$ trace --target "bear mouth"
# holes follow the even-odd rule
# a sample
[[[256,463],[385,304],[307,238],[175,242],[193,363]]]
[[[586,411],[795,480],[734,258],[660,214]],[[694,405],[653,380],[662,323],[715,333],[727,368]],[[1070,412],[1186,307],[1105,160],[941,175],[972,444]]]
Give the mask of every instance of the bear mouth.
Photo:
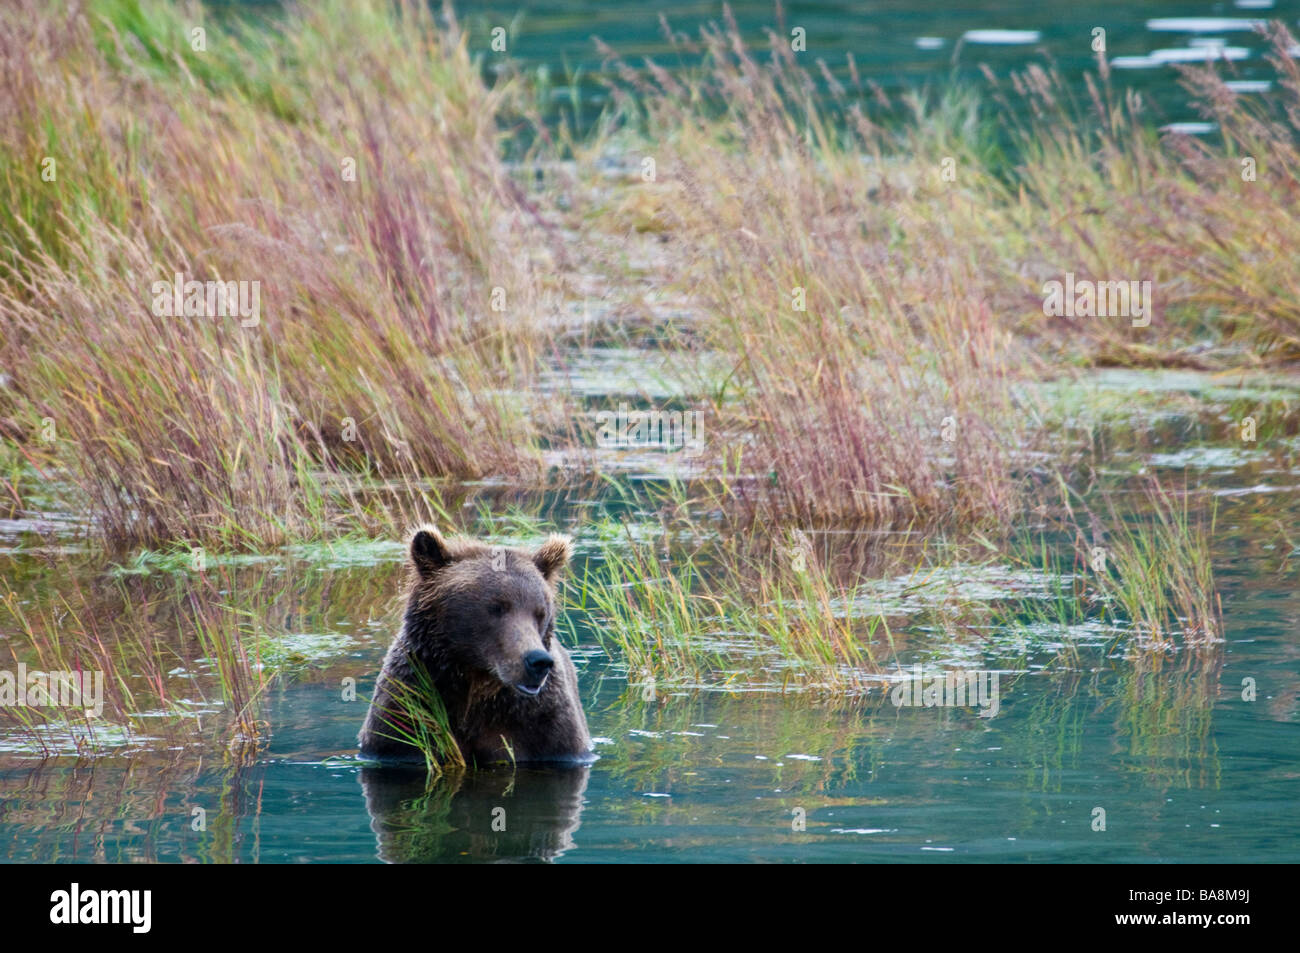
[[[549,676],[549,674],[535,685],[529,685],[523,682],[515,683],[513,687],[518,692],[526,697],[535,697],[539,695]]]

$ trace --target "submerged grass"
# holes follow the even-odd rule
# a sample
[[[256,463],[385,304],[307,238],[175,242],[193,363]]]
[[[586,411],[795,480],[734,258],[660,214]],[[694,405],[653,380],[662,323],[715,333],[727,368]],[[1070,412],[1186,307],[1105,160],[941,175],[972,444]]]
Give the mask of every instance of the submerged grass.
[[[1136,647],[1173,648],[1176,638],[1185,646],[1222,639],[1221,604],[1215,588],[1209,542],[1214,532],[1216,511],[1201,519],[1191,512],[1188,492],[1170,489],[1152,478],[1141,488],[1142,505],[1127,519],[1120,515],[1113,499],[1105,499],[1104,522],[1093,511],[1087,511],[1091,528],[1104,527],[1098,539],[1088,540],[1081,531],[1076,539],[1079,564],[1090,566],[1097,586],[1111,613],[1133,628]]]
[[[1044,657],[1050,668],[1085,670],[1091,653],[1108,652],[1119,643],[1131,657],[1196,650],[1220,640],[1221,611],[1209,553],[1215,517],[1195,515],[1189,495],[1150,479],[1141,488],[1137,507],[1119,489],[1103,488],[1085,498],[1061,482],[1062,498],[1032,535],[1017,529],[992,538],[979,532],[946,539],[887,534],[870,543],[870,556],[852,546],[840,554],[799,530],[775,538],[767,531],[702,537],[697,525],[666,522],[662,533],[623,537],[605,548],[580,579],[572,601],[588,618],[605,650],[628,666],[630,680],[652,688],[659,684],[852,694],[867,691],[919,660],[937,658],[946,665],[995,660],[1019,667],[1028,655]]]
[[[396,710],[390,710],[385,720],[387,730],[382,736],[413,746],[423,757],[428,775],[436,777],[446,770],[466,767],[466,762],[452,731],[449,717],[430,672],[413,659],[411,669],[415,678],[414,685],[396,681],[389,681],[389,694]]]
[[[273,683],[285,677],[310,677],[311,670],[344,654],[340,648],[354,643],[330,621],[343,610],[391,621],[391,593],[398,567],[324,573],[284,563],[276,567],[216,566],[197,572],[187,567],[164,573],[117,575],[95,580],[67,565],[60,566],[56,594],[33,600],[27,585],[20,590],[6,575],[0,582],[0,623],[6,634],[4,668],[13,673],[21,662],[29,671],[97,673],[102,678],[103,710],[99,718],[86,717],[81,708],[1,706],[0,718],[12,724],[29,750],[48,754],[161,739],[181,745],[197,742],[225,746],[238,757],[254,757],[269,741],[264,702]],[[361,676],[364,672],[344,659],[345,675]],[[319,632],[334,632],[332,639],[312,636]]]
[[[882,668],[871,645],[889,641],[888,625],[883,617],[856,618],[851,607],[860,601],[860,586],[844,586],[819,563],[805,537],[798,533],[787,547],[782,545],[775,562],[762,563],[740,553],[738,540],[716,540],[697,554],[661,552],[654,544],[630,537],[603,550],[598,565],[589,565],[577,584],[573,602],[590,618],[601,645],[629,668],[629,680],[651,691],[660,685],[763,686],[780,690],[860,691]]]

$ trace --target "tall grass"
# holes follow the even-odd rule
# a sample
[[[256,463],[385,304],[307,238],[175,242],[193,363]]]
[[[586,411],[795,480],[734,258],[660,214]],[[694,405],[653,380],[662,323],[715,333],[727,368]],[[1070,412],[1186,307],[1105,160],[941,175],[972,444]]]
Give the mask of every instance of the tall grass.
[[[960,524],[1004,522],[1018,512],[1026,452],[1041,448],[1041,423],[1021,384],[1047,359],[1197,364],[1204,335],[1284,358],[1297,350],[1294,274],[1281,254],[1295,232],[1296,105],[1300,82],[1286,29],[1275,27],[1276,95],[1256,105],[1208,70],[1187,70],[1185,82],[1222,131],[1221,145],[1156,135],[1138,97],[1115,94],[1104,57],[1081,107],[1053,72],[1031,64],[982,99],[969,89],[892,103],[855,71],[844,86],[775,38],[766,60],[744,46],[731,20],[683,43],[704,62],[694,73],[617,63],[617,107],[590,144],[559,137],[600,188],[526,195],[502,158],[505,123],[536,123],[535,91],[510,74],[488,87],[453,14],[414,1],[304,4],[252,22],[157,0],[20,0],[0,11],[0,351],[3,430],[29,438],[51,420],[50,462],[71,477],[113,548],[181,540],[249,548],[348,528],[394,529],[418,514],[429,477],[539,477],[541,432],[568,418],[564,441],[582,432],[568,403],[532,390],[538,360],[552,345],[573,259],[590,268],[609,258],[611,294],[686,301],[679,347],[711,346],[733,365],[711,393],[714,461],[728,473],[726,508],[813,525],[945,520]],[[1045,318],[1041,283],[1068,271],[1099,279],[1152,279],[1158,304],[1153,326]],[[178,274],[193,279],[260,282],[261,322],[154,315],[152,285]],[[607,180],[593,159],[618,146],[625,160],[655,159],[654,181]],[[357,474],[404,490],[407,502],[361,500]],[[655,235],[650,268],[630,264],[642,223]],[[1014,167],[999,144],[993,111],[1018,143]]]
[[[783,43],[774,40],[770,63],[760,63],[730,26],[702,30],[703,69],[683,83],[654,67],[646,77],[621,63],[627,110],[637,112],[656,171],[657,217],[672,237],[666,255],[706,316],[690,330],[735,359],[734,400],[714,410],[744,435],[728,447],[740,500],[756,511],[788,515],[804,523],[885,522],[945,514],[974,519],[1008,515],[1017,495],[1012,452],[1028,432],[1010,391],[1022,360],[1017,344],[991,307],[990,274],[977,254],[978,240],[998,227],[1000,215],[987,213],[1006,200],[1005,188],[974,159],[982,147],[978,135],[946,137],[945,126],[920,113],[909,148],[889,140],[856,104],[843,109],[844,124],[814,98],[814,79]],[[952,158],[963,171],[956,184],[940,178],[940,157]]]
[[[366,472],[415,484],[429,477],[531,472],[537,462],[521,386],[530,376],[549,289],[539,219],[499,159],[497,120],[514,87],[485,88],[453,20],[441,28],[423,3],[325,3],[293,8],[282,20],[244,29],[190,8],[143,0],[92,0],[54,6],[19,2],[3,12],[0,156],[0,357],[14,378],[6,393],[18,425],[33,432],[48,417],[56,427],[55,458],[84,490],[113,546],[184,539],[224,545],[272,544],[325,531],[330,524],[315,471]],[[228,317],[158,317],[151,286],[179,273],[188,279],[260,282],[262,315],[254,327]],[[206,29],[206,50],[191,49],[191,28]],[[55,160],[53,181],[41,179],[46,156]]]
[[[1205,363],[1204,344],[1232,342],[1273,361],[1300,356],[1295,271],[1279,250],[1294,242],[1300,215],[1297,200],[1300,118],[1300,68],[1293,53],[1296,41],[1283,23],[1268,26],[1272,87],[1263,98],[1230,89],[1220,67],[1179,67],[1191,104],[1216,128],[1211,140],[1157,129],[1158,120],[1139,94],[1116,91],[1105,55],[1087,78],[1088,102],[1076,103],[1056,70],[1033,66],[1013,76],[1009,84],[992,81],[992,99],[1008,119],[1022,157],[1014,172],[1020,200],[1006,207],[1015,234],[1031,238],[1022,254],[1001,260],[1008,281],[1021,280],[1027,294],[1035,294],[1041,282],[1073,270],[1080,278],[1152,280],[1157,312],[1149,329],[1133,329],[1123,321],[1092,318],[1045,320],[1026,311],[1024,329],[1059,344],[1065,352],[1108,363],[1197,366]]]
[[[1115,92],[1104,56],[1080,104],[1053,70],[1034,64],[991,86],[983,100],[968,89],[893,104],[853,70],[851,87],[797,57],[776,35],[765,58],[746,48],[730,19],[690,40],[668,30],[671,41],[703,59],[699,70],[669,72],[653,63],[636,69],[611,51],[623,128],[591,152],[620,152],[629,168],[654,159],[654,178],[622,185],[631,216],[610,216],[609,231],[650,228],[663,239],[664,281],[688,295],[698,309],[681,345],[703,342],[732,357],[735,367],[716,406],[713,449],[732,474],[730,505],[807,524],[950,518],[958,524],[1005,522],[1019,507],[1026,455],[1045,448],[1039,415],[1020,384],[1055,362],[1200,366],[1296,356],[1294,270],[1278,249],[1290,246],[1296,226],[1297,97],[1300,93],[1293,38],[1280,24],[1272,27],[1276,91],[1261,102],[1232,91],[1214,68],[1183,70],[1193,100],[1220,129],[1219,143],[1159,132],[1140,96]],[[1096,281],[1151,281],[1154,312],[1147,327],[1130,314],[1076,319],[1046,316],[1044,283],[1070,274]]]

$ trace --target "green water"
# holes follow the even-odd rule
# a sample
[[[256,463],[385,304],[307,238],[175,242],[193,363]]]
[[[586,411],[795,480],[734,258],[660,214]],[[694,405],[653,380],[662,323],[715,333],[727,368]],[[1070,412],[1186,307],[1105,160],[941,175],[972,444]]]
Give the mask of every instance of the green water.
[[[1084,626],[951,639],[921,623],[899,634],[902,665],[998,672],[1000,701],[994,717],[980,717],[980,708],[897,707],[883,684],[862,697],[834,701],[772,691],[729,691],[717,681],[686,689],[629,685],[626,671],[598,647],[587,616],[570,607],[568,630],[599,761],[583,769],[494,769],[439,780],[362,765],[353,746],[368,691],[395,623],[401,550],[396,544],[303,548],[273,558],[209,569],[221,583],[205,598],[253,608],[270,657],[286,669],[264,702],[270,745],[244,758],[137,722],[131,735],[100,732],[94,752],[43,755],[11,724],[0,735],[0,856],[11,861],[464,861],[513,859],[583,861],[1292,861],[1300,859],[1300,728],[1299,551],[1292,540],[1300,505],[1295,417],[1289,412],[1252,447],[1222,438],[1236,400],[1287,410],[1295,391],[1259,392],[1208,375],[1102,371],[1072,396],[1088,407],[1086,424],[1110,443],[1106,466],[1119,488],[1143,465],[1190,486],[1197,512],[1218,508],[1213,557],[1223,603],[1224,639],[1200,651],[1181,650],[1144,663],[1127,655],[1122,634]],[[0,567],[25,607],[48,606],[80,582],[109,627],[130,609],[165,640],[181,627],[194,588],[184,572],[133,572],[112,581],[92,554],[60,553],[58,522],[47,513],[44,537],[22,522],[5,524]],[[654,534],[648,515],[617,495],[552,493],[543,497],[496,486],[480,489],[476,510],[497,515],[495,539],[516,540],[511,514],[524,511],[577,533],[577,573],[605,549],[594,523],[603,514]],[[1026,580],[957,574],[951,583],[969,599],[994,599]],[[358,700],[345,701],[341,684],[358,679]],[[1254,679],[1258,697],[1243,700],[1243,679]],[[221,705],[194,700],[197,707],[216,719]],[[1097,807],[1105,810],[1106,830],[1093,830]],[[909,600],[930,598],[913,586]]]
[[[804,30],[808,66],[820,58],[841,85],[854,89],[847,56],[851,54],[861,77],[879,85],[890,97],[923,87],[940,88],[953,79],[984,88],[983,65],[1003,80],[1029,63],[1054,64],[1082,102],[1087,102],[1082,74],[1096,69],[1092,30],[1101,27],[1117,85],[1141,91],[1157,124],[1197,122],[1201,117],[1178,85],[1177,64],[1203,62],[1206,47],[1220,47],[1226,77],[1254,96],[1273,73],[1264,58],[1266,44],[1250,30],[1250,22],[1281,19],[1295,32],[1300,6],[1298,0],[1245,0],[1239,3],[1156,0],[1140,3],[1104,0],[1086,5],[1010,0],[963,4],[885,0],[863,3],[786,3],[779,21],[776,3],[741,0],[729,4],[740,32],[751,49],[766,50],[769,30],[789,41],[795,28]],[[648,57],[671,69],[692,62],[692,55],[669,44],[658,17],[662,13],[674,33],[695,37],[701,25],[722,22],[722,2],[678,2],[648,4],[626,0],[542,0],[524,5],[508,0],[459,5],[472,50],[485,54],[485,69],[491,74],[504,54],[529,70],[543,69],[553,85],[549,104],[554,118],[563,115],[580,128],[592,123],[608,101],[602,79],[606,67],[591,38],[598,37],[635,66]],[[507,53],[491,52],[492,29],[507,29]]]

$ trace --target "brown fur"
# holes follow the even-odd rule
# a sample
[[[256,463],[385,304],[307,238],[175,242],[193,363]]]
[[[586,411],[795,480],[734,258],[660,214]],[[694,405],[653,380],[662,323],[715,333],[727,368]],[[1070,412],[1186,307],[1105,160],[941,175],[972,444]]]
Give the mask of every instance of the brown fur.
[[[533,554],[470,540],[447,540],[429,526],[415,532],[411,542],[412,578],[403,625],[386,656],[359,739],[362,754],[383,760],[421,760],[423,756],[412,745],[384,736],[393,732],[385,722],[393,717],[392,682],[415,686],[414,663],[428,672],[446,708],[456,741],[468,762],[484,763],[512,758],[518,761],[571,761],[591,758],[591,742],[577,689],[576,669],[564,648],[555,638],[556,584],[572,553],[569,538],[552,534]],[[548,659],[554,664],[537,685],[537,672],[527,662]]]

